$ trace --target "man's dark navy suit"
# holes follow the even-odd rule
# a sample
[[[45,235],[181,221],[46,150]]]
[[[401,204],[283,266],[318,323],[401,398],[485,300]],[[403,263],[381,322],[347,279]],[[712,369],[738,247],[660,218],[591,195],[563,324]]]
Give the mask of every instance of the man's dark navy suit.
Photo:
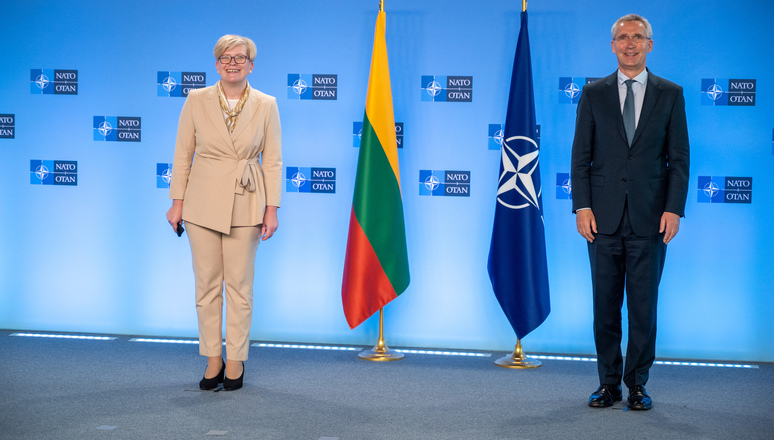
[[[689,144],[682,87],[649,72],[641,111],[631,148],[628,144],[622,116],[616,73],[585,86],[578,104],[576,129],[572,152],[572,185],[573,213],[582,208],[591,208],[595,218],[598,233],[589,248],[594,296],[594,331],[601,384],[620,384],[621,379],[629,388],[647,383],[649,369],[655,358],[656,313],[659,284],[667,248],[659,231],[662,214],[667,211],[683,217],[688,188],[689,168]],[[629,334],[625,372],[621,352],[621,309],[625,285],[629,319]]]

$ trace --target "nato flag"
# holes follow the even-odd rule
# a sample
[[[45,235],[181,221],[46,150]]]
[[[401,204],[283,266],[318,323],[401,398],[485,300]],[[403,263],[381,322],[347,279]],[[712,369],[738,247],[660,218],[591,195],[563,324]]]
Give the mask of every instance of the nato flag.
[[[544,322],[550,311],[549,291],[544,226],[542,214],[541,182],[539,170],[539,149],[535,140],[537,136],[531,63],[527,25],[527,11],[521,13],[521,27],[515,54],[502,147],[499,180],[492,238],[488,263],[488,270],[495,295],[519,339],[524,337]]]

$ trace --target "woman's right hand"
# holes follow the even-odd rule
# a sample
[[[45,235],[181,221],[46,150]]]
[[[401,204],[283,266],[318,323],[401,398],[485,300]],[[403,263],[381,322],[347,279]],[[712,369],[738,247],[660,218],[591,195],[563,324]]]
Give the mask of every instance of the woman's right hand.
[[[166,215],[169,223],[172,227],[173,231],[177,232],[177,227],[182,221],[182,213],[183,199],[174,199],[172,203],[172,207],[168,211]]]

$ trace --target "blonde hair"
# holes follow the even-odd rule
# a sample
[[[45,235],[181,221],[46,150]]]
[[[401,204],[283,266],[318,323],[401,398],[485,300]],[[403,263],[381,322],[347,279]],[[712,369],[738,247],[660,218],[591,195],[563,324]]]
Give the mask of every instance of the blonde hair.
[[[217,41],[213,52],[216,60],[220,58],[226,51],[240,45],[244,45],[246,49],[246,55],[249,61],[253,62],[256,56],[257,50],[255,43],[249,38],[236,35],[224,35]]]

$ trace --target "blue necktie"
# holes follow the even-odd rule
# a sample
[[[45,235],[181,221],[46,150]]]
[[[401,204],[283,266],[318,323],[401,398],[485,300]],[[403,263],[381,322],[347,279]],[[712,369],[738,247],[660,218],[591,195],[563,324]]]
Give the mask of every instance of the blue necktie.
[[[625,81],[627,88],[627,92],[623,109],[623,120],[629,146],[631,147],[635,131],[635,123],[634,100],[632,86],[633,80],[630,79]]]

